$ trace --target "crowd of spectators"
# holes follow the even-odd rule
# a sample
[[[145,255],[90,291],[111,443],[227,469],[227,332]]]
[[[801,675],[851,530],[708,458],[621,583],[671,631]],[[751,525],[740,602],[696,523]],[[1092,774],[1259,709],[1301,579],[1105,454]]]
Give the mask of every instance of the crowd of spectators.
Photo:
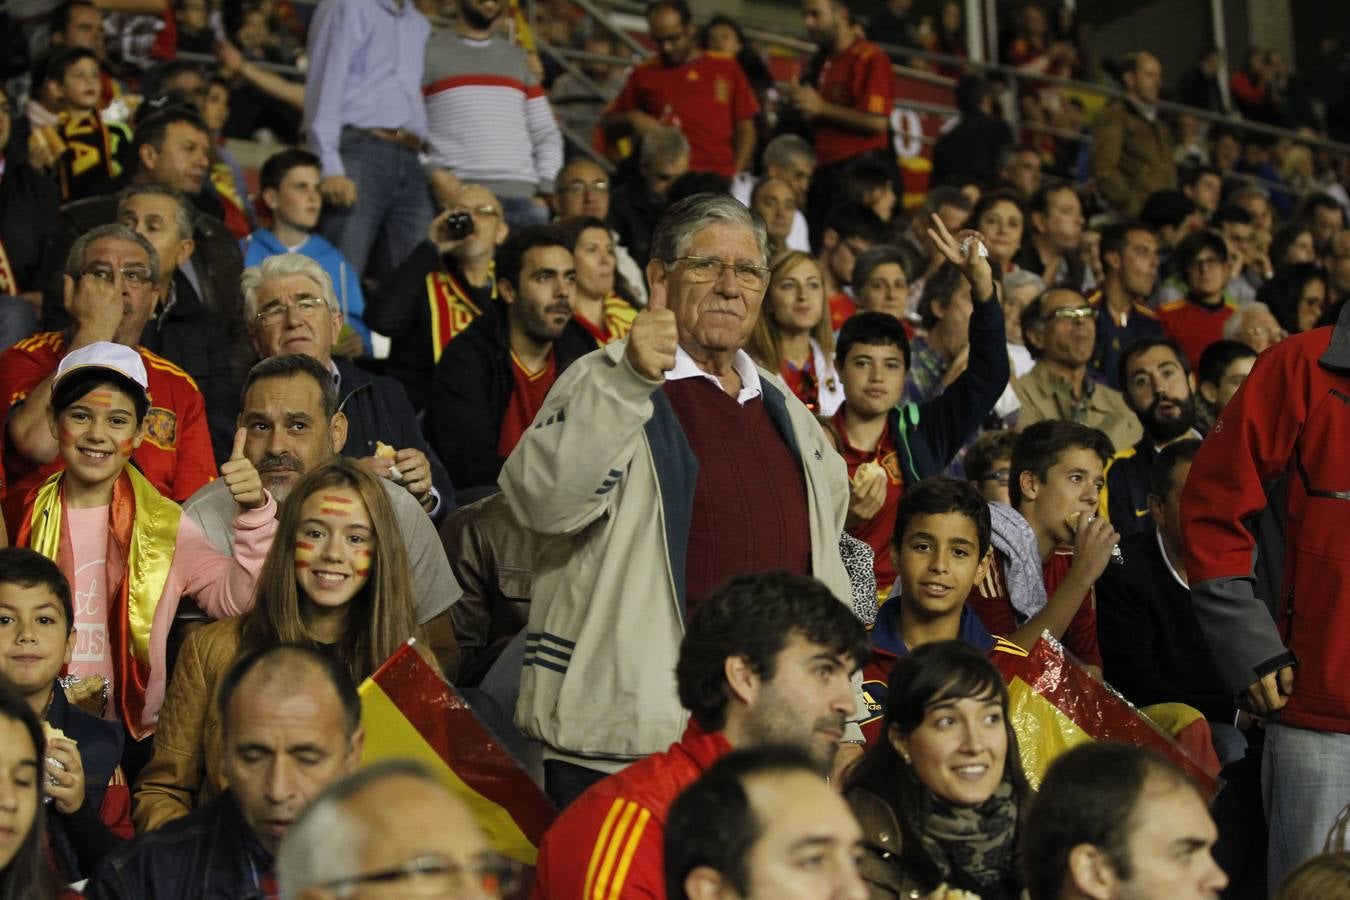
[[[801,25],[816,49],[792,83],[778,83],[736,20],[696,20],[684,0],[656,0],[645,11],[650,59],[616,67],[621,43],[558,0],[519,16],[504,0],[114,3],[11,3],[0,148],[0,898],[467,896],[605,897],[1206,897],[1334,898],[1350,807],[1350,691],[1341,649],[1350,633],[1340,455],[1350,438],[1350,161],[1295,133],[1272,140],[1240,120],[1343,136],[1350,89],[1333,40],[1303,73],[1255,46],[1229,78],[1214,52],[1181,77],[1177,97],[1232,121],[1168,113],[1160,59],[1143,49],[1111,66],[1123,92],[1088,120],[1059,82],[1098,67],[1072,7],[1020,6],[1002,43],[1015,83],[967,71],[962,3],[920,20],[907,0],[861,9],[837,0],[801,0]],[[358,685],[410,639],[558,808],[531,868],[497,854],[500,828],[415,762],[367,764]],[[1150,750],[1063,732],[1075,749],[1042,759],[1000,665],[1046,645],[1127,700],[1207,782]],[[895,62],[951,77],[959,115],[931,148],[931,181],[917,199],[894,148]],[[224,143],[239,136],[271,146],[255,176]]]

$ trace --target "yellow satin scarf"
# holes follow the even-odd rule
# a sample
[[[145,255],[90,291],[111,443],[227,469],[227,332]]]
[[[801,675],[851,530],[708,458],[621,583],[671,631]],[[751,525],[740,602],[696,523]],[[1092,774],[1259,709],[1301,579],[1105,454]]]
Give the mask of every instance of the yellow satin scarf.
[[[128,627],[132,656],[148,665],[151,630],[155,613],[171,568],[182,511],[178,504],[160,494],[138,470],[129,464],[124,467],[123,477],[129,479],[134,507],[125,571]],[[29,547],[54,561],[58,560],[61,538],[62,492],[62,471],[51,476],[37,491],[31,513]],[[109,629],[116,628],[116,614],[109,609]],[[110,510],[110,517],[116,522],[117,510]],[[115,488],[114,506],[118,493]]]

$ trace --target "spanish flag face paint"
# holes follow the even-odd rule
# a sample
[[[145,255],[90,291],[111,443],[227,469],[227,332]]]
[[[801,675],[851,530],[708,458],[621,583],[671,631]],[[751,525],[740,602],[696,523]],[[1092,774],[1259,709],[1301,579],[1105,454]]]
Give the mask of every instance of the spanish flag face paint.
[[[100,386],[93,389],[57,414],[55,432],[59,453],[66,467],[67,477],[87,488],[110,482],[119,475],[139,443],[139,434],[133,398],[124,392],[110,386]]]
[[[355,491],[348,488],[323,488],[306,498],[301,508],[300,521],[294,536],[294,568],[300,592],[315,605],[331,608],[344,605],[364,588],[373,569],[376,540],[367,509]]]

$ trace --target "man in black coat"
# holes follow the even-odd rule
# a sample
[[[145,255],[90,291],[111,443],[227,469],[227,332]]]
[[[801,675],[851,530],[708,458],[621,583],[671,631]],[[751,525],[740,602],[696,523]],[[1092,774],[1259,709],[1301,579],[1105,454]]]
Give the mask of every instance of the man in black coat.
[[[466,502],[494,490],[502,464],[542,404],[549,388],[571,363],[597,347],[593,337],[571,317],[576,274],[567,240],[551,226],[530,226],[509,237],[496,254],[496,273],[500,301],[448,344],[436,367],[426,421],[433,445],[447,465]]]
[[[224,677],[217,698],[221,712],[222,768],[229,790],[208,804],[107,854],[90,879],[84,893],[88,900],[198,900],[227,897],[263,900],[278,895],[273,860],[286,830],[312,798],[327,785],[354,771],[360,763],[364,734],[360,727],[360,699],[350,677],[340,663],[315,650],[284,644],[245,656]]]
[[[62,261],[56,246],[59,194],[52,182],[11,152],[5,152],[12,132],[13,107],[7,95],[0,91],[0,196],[0,348],[6,347],[30,335],[37,329],[42,290],[59,280]]]
[[[247,269],[241,279],[246,321],[250,323],[253,345],[260,359],[286,353],[299,353],[310,356],[332,372],[349,428],[342,455],[364,461],[375,473],[404,487],[437,522],[454,506],[454,490],[450,477],[423,435],[403,387],[392,378],[374,375],[331,352],[342,326],[342,317],[330,277],[318,263],[303,254],[287,253],[266,258],[260,265]]]

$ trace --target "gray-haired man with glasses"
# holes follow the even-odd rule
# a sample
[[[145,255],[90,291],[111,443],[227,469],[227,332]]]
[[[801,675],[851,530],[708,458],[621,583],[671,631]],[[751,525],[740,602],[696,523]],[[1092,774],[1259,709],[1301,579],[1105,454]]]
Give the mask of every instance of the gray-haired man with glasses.
[[[1055,288],[1047,291],[1024,307],[1021,318],[1024,343],[1037,363],[1013,384],[1020,406],[1017,424],[1021,427],[1046,419],[1061,419],[1087,425],[1103,431],[1118,450],[1134,445],[1143,435],[1142,424],[1121,393],[1096,380],[1088,373],[1096,342],[1096,310],[1079,292],[1066,288]]]
[[[851,589],[837,548],[849,499],[846,469],[807,409],[773,373],[757,368],[743,349],[757,320],[767,284],[765,225],[758,217],[727,195],[698,194],[672,205],[656,228],[647,275],[652,290],[649,308],[639,313],[628,336],[576,362],[558,381],[506,463],[499,481],[519,522],[540,535],[516,724],[544,746],[546,790],[562,806],[599,778],[678,740],[687,715],[669,688],[685,621],[714,587],[737,573],[778,569],[816,577],[846,603]]]
[[[416,762],[398,760],[373,764],[327,788],[297,820],[282,843],[277,862],[281,900],[364,900],[378,898],[436,898],[440,900],[481,900],[516,896],[522,884],[522,864],[492,852],[468,807]]]
[[[0,355],[0,418],[5,424],[4,478],[6,490],[6,516],[13,525],[29,490],[61,467],[57,442],[47,420],[51,386],[58,363],[69,351],[105,340],[136,348],[157,301],[160,264],[155,248],[139,234],[123,225],[105,225],[92,229],[76,240],[65,263],[64,304],[74,323],[64,331],[43,332],[23,340]],[[132,457],[145,477],[163,494],[181,502],[214,477],[216,471],[202,395],[190,377],[173,363],[143,348],[138,348],[145,362],[152,404],[146,416],[146,437]]]

